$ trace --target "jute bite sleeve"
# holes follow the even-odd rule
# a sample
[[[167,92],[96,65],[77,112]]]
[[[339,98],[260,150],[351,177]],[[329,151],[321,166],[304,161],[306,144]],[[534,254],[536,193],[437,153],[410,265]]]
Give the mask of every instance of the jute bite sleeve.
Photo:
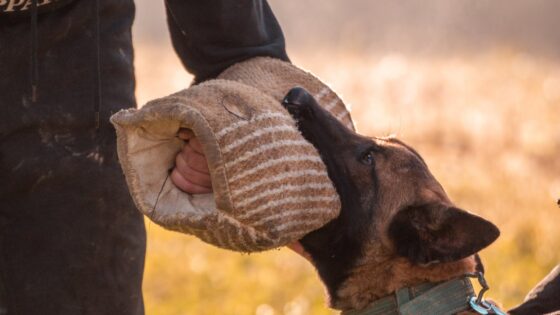
[[[281,106],[280,100],[291,87],[300,86],[306,88],[351,126],[351,118],[337,95],[313,76],[285,62],[269,58],[256,58],[231,67],[216,80],[211,80],[163,98],[152,101],[140,109],[124,110],[114,115],[111,120],[117,130],[118,154],[132,196],[139,210],[156,223],[168,229],[195,235],[202,240],[219,247],[244,252],[260,251],[286,245],[293,242],[337,217],[340,210],[340,201],[318,152],[302,137],[289,113]],[[174,166],[175,157],[185,143],[176,136],[180,128],[190,128],[199,139],[208,162],[213,188],[213,194],[191,195],[176,188],[169,178],[169,172]]]

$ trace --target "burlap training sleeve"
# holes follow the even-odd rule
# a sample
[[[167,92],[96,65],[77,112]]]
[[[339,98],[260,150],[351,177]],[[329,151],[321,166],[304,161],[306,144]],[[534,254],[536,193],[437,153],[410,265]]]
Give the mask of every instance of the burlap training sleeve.
[[[229,69],[218,79],[209,81],[163,98],[151,101],[139,110],[131,109],[120,112],[111,117],[117,131],[119,157],[133,198],[139,210],[155,222],[168,229],[195,235],[204,241],[219,247],[246,252],[260,251],[285,245],[324,225],[338,215],[340,207],[339,199],[316,149],[302,137],[290,115],[279,103],[284,91],[299,85],[307,88],[332,109],[339,112],[342,120],[351,126],[351,120],[338,96],[314,77],[287,63],[267,58],[256,58],[244,64],[239,64]],[[168,175],[174,164],[175,157],[185,143],[176,136],[180,128],[192,129],[200,141],[208,161],[214,194],[191,195],[181,191],[173,185]],[[295,73],[292,83],[286,73]]]

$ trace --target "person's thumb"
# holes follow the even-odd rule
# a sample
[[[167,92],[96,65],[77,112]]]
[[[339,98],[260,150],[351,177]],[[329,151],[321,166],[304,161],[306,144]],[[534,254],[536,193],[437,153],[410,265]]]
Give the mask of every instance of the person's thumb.
[[[181,128],[178,132],[177,134],[178,138],[182,139],[183,140],[189,140],[195,136],[193,131],[189,129],[185,128]]]

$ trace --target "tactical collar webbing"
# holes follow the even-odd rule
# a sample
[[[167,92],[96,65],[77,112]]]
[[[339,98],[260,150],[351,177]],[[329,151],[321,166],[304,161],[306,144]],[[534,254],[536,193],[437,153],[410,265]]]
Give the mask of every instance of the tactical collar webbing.
[[[341,315],[435,315],[454,314],[463,311],[471,309],[470,301],[472,297],[476,296],[471,281],[468,276],[465,276],[444,282],[436,283],[425,283],[415,286],[402,288],[390,295],[375,301],[363,310],[344,311]]]

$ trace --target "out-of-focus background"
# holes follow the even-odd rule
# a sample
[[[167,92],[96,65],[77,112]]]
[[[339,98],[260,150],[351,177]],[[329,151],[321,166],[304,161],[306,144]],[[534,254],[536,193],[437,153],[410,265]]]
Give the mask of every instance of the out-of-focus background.
[[[331,85],[351,107],[359,132],[369,135],[396,135],[419,150],[456,204],[484,216],[499,226],[502,234],[498,241],[482,252],[491,289],[489,295],[510,307],[520,302],[529,289],[560,261],[560,211],[555,200],[560,197],[560,20],[560,2],[553,0],[502,0],[486,1],[464,0],[393,0],[389,1],[357,0],[320,1],[300,0],[269,0],[285,32],[289,55],[295,64],[311,71]],[[213,248],[192,237],[166,231],[147,221],[148,241],[144,294],[147,314],[254,314],[261,315],[336,314],[326,307],[324,290],[313,268],[305,261],[286,249],[257,254],[245,255]],[[191,78],[182,68],[172,49],[166,28],[163,1],[137,0],[137,17],[134,28],[138,101],[140,105],[151,99],[172,93],[189,85]]]

